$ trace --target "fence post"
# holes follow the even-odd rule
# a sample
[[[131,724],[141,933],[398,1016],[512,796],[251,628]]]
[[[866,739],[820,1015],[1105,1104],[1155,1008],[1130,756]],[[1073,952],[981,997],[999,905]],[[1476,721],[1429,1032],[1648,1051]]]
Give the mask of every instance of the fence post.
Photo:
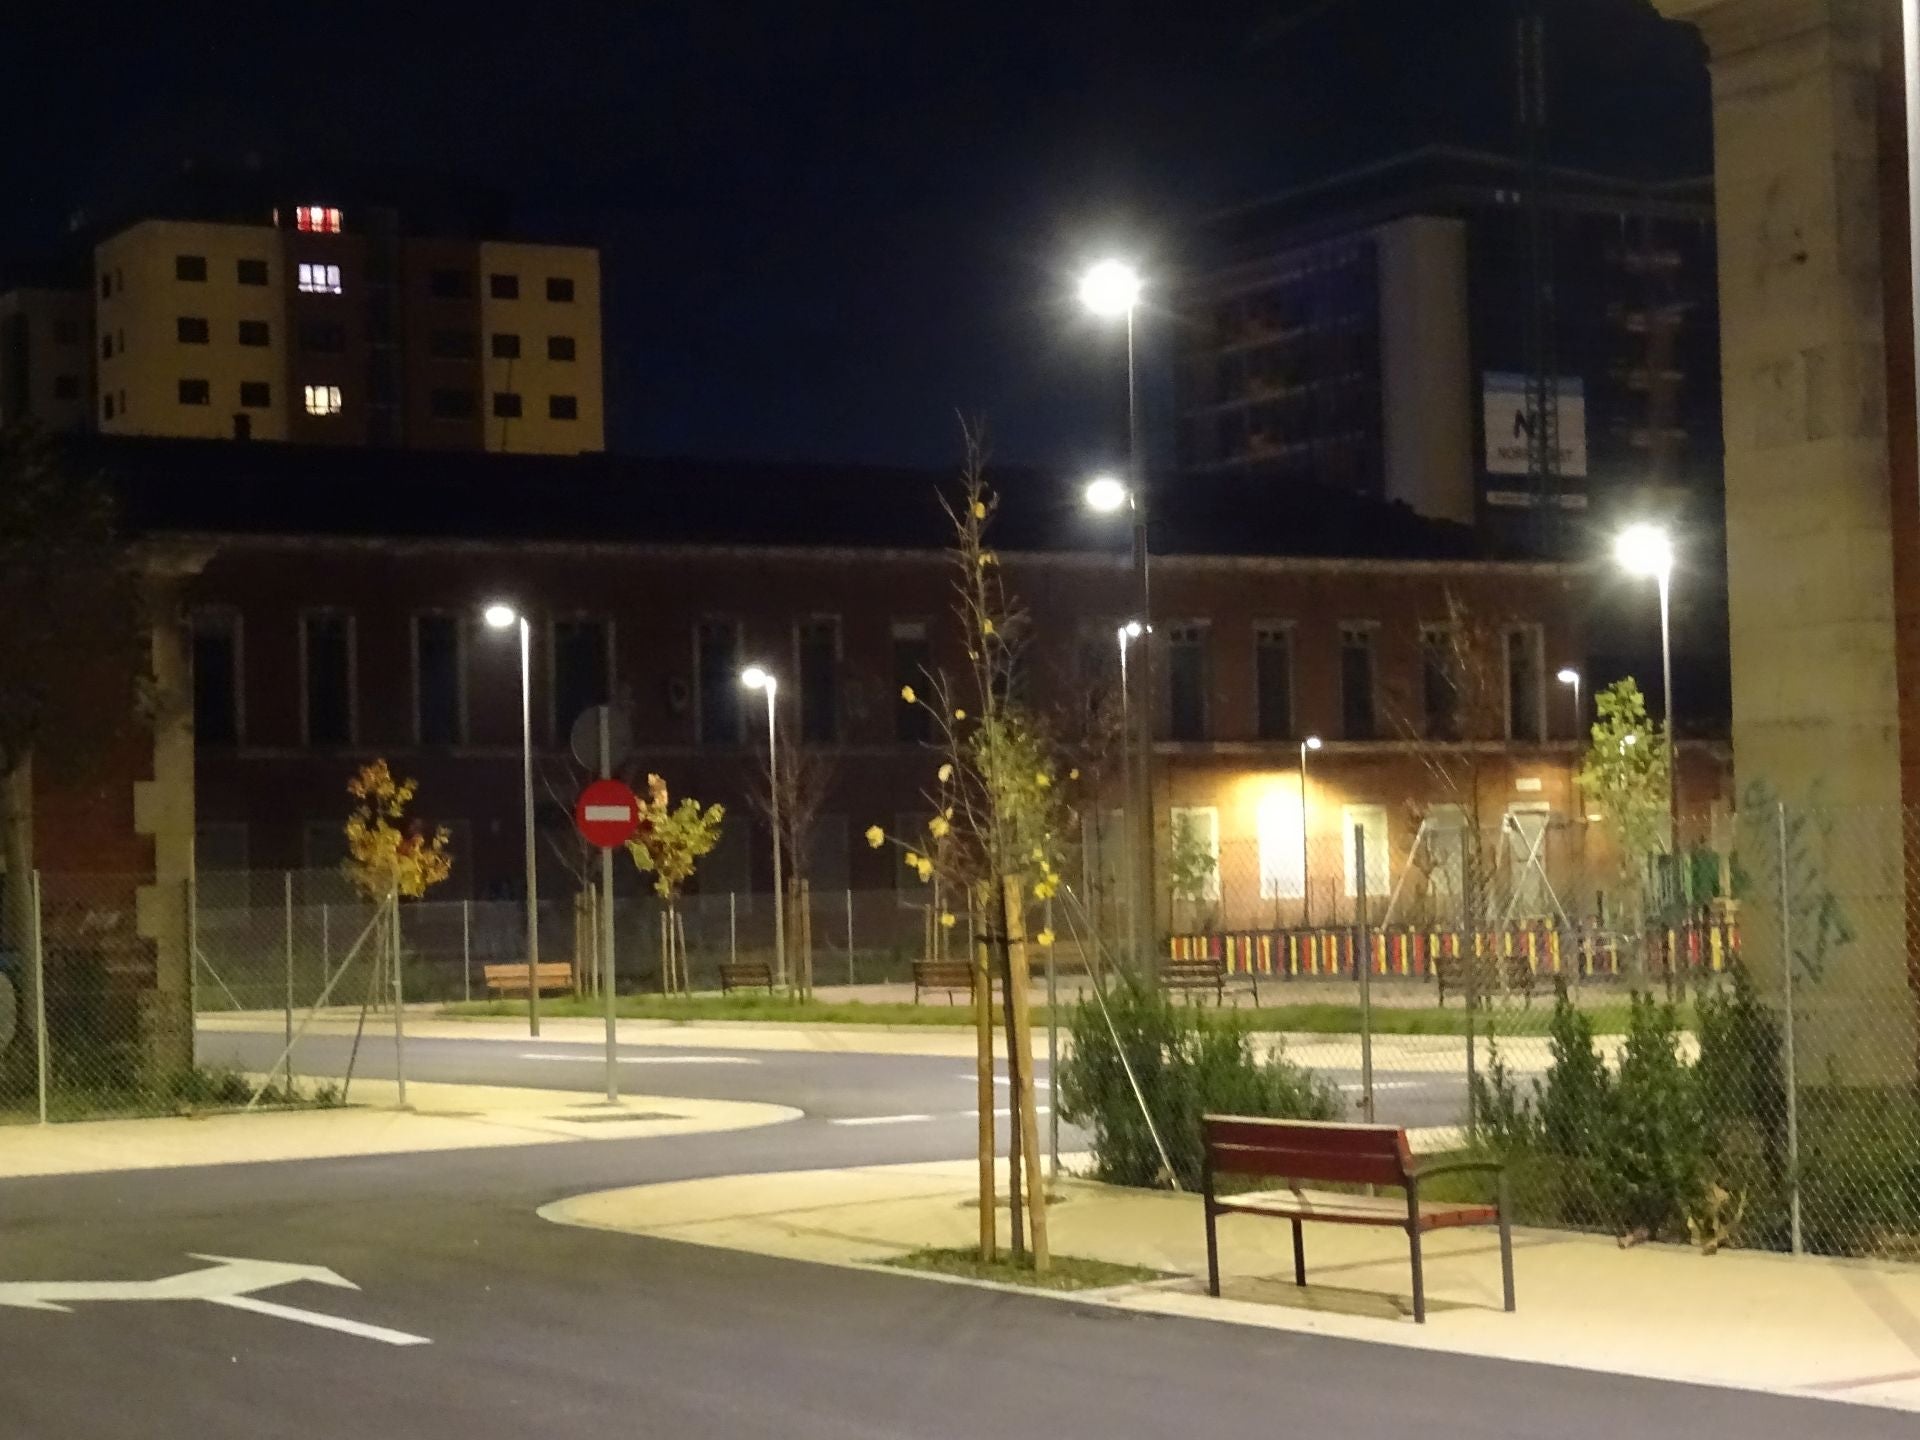
[[[853,986],[856,982],[854,954],[854,914],[852,892],[849,884],[845,891],[845,902],[848,985]]]
[[[403,975],[401,948],[402,942],[397,890],[389,899],[392,970],[392,995],[395,1013],[394,1031],[396,1052],[397,1102],[402,1109],[407,1105],[403,1015],[404,1010]]]
[[[1786,1105],[1791,1247],[1791,1253],[1797,1256],[1804,1253],[1803,1242],[1798,1134],[1798,1116],[1793,986],[1791,891],[1788,867],[1788,830],[1784,802],[1777,802],[1777,825],[1784,1023],[1784,1082]]]
[[[1057,1086],[1058,1038],[1058,1019],[1059,1009],[1057,985],[1056,942],[1046,947],[1046,977],[1048,1012],[1047,1043],[1050,1152],[1050,1178],[1057,1180],[1059,1173],[1059,1110]],[[1053,932],[1054,919],[1052,900],[1045,902],[1044,925],[1050,937]]]
[[[729,890],[729,964],[738,964],[737,933],[737,891]]]
[[[284,871],[283,877],[284,953],[285,968],[284,1035],[287,1052],[285,1073],[290,1101],[293,1082],[293,1019],[295,975],[294,908],[294,884],[292,871]]]
[[[1355,965],[1359,986],[1361,1029],[1361,1074],[1363,1111],[1368,1124],[1376,1121],[1373,1077],[1370,994],[1371,951],[1368,918],[1366,839],[1364,827],[1356,823],[1353,834],[1356,875],[1356,932]]]
[[[461,901],[462,929],[462,960],[463,1000],[471,1002],[471,899]]]
[[[198,1067],[197,1026],[200,967],[197,922],[197,875],[191,871],[182,883],[185,901],[185,926],[188,962],[188,1042],[190,1066]]]
[[[1477,940],[1478,927],[1477,880],[1470,872],[1471,860],[1470,832],[1468,826],[1462,825],[1460,832],[1460,862],[1461,874],[1460,961],[1464,969],[1467,1104],[1466,1115],[1467,1135],[1470,1142],[1477,1138],[1477,1041],[1476,1032],[1478,999],[1477,976],[1478,967]],[[1470,946],[1465,942],[1469,926],[1473,927],[1476,942]]]
[[[322,979],[323,985],[331,976],[330,943],[330,906],[328,902],[322,901],[321,907],[322,951]]]
[[[31,955],[35,1011],[36,1079],[39,1124],[46,1125],[49,1119],[50,1058],[46,1000],[46,987],[41,878],[40,872],[36,869],[31,874]]]

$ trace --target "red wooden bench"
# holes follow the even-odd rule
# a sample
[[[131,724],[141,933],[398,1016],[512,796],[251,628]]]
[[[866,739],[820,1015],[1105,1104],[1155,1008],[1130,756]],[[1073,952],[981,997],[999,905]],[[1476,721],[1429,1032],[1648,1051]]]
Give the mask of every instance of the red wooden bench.
[[[1408,1237],[1411,1257],[1414,1319],[1421,1324],[1426,1319],[1421,1237],[1429,1230],[1495,1223],[1499,1229],[1505,1311],[1515,1310],[1507,1179],[1502,1165],[1495,1161],[1461,1160],[1416,1164],[1403,1129],[1389,1126],[1206,1115],[1203,1119],[1204,1158],[1203,1167],[1209,1294],[1220,1295],[1216,1224],[1219,1214],[1238,1213],[1288,1219],[1292,1222],[1296,1285],[1306,1285],[1303,1221],[1401,1228]],[[1494,1173],[1497,1199],[1493,1205],[1422,1201],[1419,1187],[1438,1175],[1477,1171]],[[1214,1182],[1223,1174],[1288,1180],[1288,1188],[1218,1196]],[[1303,1190],[1300,1181],[1394,1187],[1405,1192],[1401,1197]]]

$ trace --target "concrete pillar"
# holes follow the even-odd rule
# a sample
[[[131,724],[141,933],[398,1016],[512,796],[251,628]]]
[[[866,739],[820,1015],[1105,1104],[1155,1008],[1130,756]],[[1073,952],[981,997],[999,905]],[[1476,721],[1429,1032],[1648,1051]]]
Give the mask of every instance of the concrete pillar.
[[[1911,1077],[1913,1000],[1907,985],[1896,615],[1887,436],[1888,390],[1883,320],[1882,63],[1898,64],[1897,35],[1880,0],[1655,0],[1664,15],[1696,26],[1708,47],[1713,82],[1734,748],[1745,853],[1766,848],[1765,812],[1776,798],[1808,816],[1802,861],[1789,869],[1802,1075],[1872,1084]],[[1776,868],[1766,856],[1743,908],[1742,951],[1758,984],[1778,987],[1782,944]],[[1868,1034],[1862,1019],[1880,1020],[1885,1030]]]
[[[152,945],[154,988],[142,997],[140,1025],[148,1066],[162,1072],[190,1065],[193,1059],[191,926],[186,904],[194,863],[195,803],[190,657],[179,597],[179,576],[156,568],[149,573],[148,597],[152,615],[150,717],[152,751],[151,778],[134,782],[134,828],[152,841],[153,865],[152,882],[140,885],[135,896],[138,935]]]

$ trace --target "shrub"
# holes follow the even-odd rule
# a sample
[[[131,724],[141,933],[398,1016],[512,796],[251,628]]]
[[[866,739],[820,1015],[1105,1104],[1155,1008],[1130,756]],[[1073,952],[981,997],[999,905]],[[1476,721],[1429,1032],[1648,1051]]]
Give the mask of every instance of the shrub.
[[[1676,1007],[1636,993],[1614,1092],[1593,1156],[1596,1187],[1608,1219],[1620,1233],[1650,1238],[1684,1237],[1702,1191],[1706,1130],[1692,1073],[1679,1054],[1680,1024]]]
[[[1245,1028],[1218,1010],[1173,1005],[1162,992],[1129,977],[1099,996],[1081,999],[1070,1019],[1071,1051],[1060,1067],[1055,1098],[1064,1119],[1091,1131],[1095,1178],[1111,1183],[1138,1186],[1163,1186],[1169,1179],[1128,1075],[1128,1066],[1171,1162],[1172,1175],[1184,1189],[1201,1185],[1201,1116],[1216,1113],[1325,1120],[1338,1117],[1343,1106],[1336,1087],[1278,1053],[1262,1058]]]
[[[1699,1055],[1692,1072],[1706,1131],[1704,1181],[1709,1189],[1716,1184],[1725,1190],[1743,1218],[1734,1240],[1767,1248],[1788,1249],[1790,1237],[1784,1056],[1781,1026],[1775,1015],[1759,998],[1744,968],[1736,964],[1729,973],[1728,984],[1716,993],[1703,990],[1696,1003]]]

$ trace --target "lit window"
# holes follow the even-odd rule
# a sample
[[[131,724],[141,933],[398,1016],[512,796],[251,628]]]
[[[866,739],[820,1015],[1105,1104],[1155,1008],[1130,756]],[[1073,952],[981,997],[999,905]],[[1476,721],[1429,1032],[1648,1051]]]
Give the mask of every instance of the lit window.
[[[296,228],[301,231],[320,233],[340,233],[342,229],[342,212],[338,207],[315,206],[297,206],[296,211]]]
[[[340,294],[342,290],[340,268],[337,264],[324,264],[301,262],[298,267],[298,287],[301,292]]]
[[[321,416],[339,414],[342,408],[341,388],[336,385],[310,385],[304,387],[305,410],[310,415]]]

